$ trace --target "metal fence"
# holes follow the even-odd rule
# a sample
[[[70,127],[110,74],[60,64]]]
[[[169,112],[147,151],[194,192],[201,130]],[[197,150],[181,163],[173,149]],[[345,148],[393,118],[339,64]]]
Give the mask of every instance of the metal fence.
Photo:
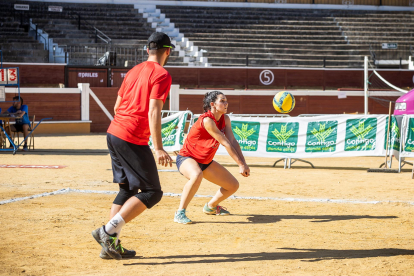
[[[101,66],[108,66],[131,67],[147,60],[147,53],[144,45],[139,45],[135,48],[127,47],[120,47],[112,45],[91,46],[89,45],[79,46],[69,45],[59,45],[64,49],[65,57],[65,62],[69,65]]]
[[[401,65],[403,61],[407,61],[409,58],[409,56],[414,56],[414,46],[409,44],[387,43],[374,42],[370,44],[369,48],[372,59],[375,65],[378,65],[382,61],[395,61]]]

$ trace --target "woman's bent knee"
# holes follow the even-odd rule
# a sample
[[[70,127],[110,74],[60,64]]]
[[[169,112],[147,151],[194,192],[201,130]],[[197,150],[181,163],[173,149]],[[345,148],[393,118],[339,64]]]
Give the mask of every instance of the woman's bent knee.
[[[236,181],[232,183],[230,190],[230,192],[235,193],[239,188],[239,183],[236,179]]]
[[[197,172],[195,172],[190,176],[191,181],[192,180],[194,180],[194,182],[200,184],[203,178],[203,173],[201,170]]]

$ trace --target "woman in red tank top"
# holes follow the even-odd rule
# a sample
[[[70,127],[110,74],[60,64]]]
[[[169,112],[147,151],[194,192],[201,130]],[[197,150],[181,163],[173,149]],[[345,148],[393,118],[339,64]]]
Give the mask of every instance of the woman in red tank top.
[[[250,174],[250,169],[246,163],[240,147],[233,134],[229,117],[226,115],[228,104],[227,99],[223,93],[218,91],[213,91],[205,94],[203,102],[205,113],[200,116],[196,123],[192,127],[176,160],[177,167],[181,174],[189,180],[184,187],[179,208],[175,214],[174,221],[179,223],[186,224],[193,223],[185,214],[188,205],[197,191],[203,178],[221,187],[212,199],[203,208],[204,213],[210,215],[228,215],[230,214],[224,207],[217,205],[236,192],[239,186],[237,179],[225,168],[215,161],[213,161],[214,156],[220,144],[225,147],[229,154],[239,166],[239,170],[240,174],[247,178]]]

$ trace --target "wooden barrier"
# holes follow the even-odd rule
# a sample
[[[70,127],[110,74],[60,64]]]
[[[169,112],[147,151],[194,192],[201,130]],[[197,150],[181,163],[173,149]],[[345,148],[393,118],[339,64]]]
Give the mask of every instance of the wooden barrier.
[[[89,113],[89,117],[92,122],[91,127],[91,132],[106,132],[109,126],[110,122],[109,118],[105,114],[92,97],[90,96],[89,102],[90,104]],[[100,87],[91,87],[90,89],[92,90],[112,116],[114,116],[114,107],[117,97],[118,87],[104,87],[106,88]]]
[[[36,64],[24,63],[14,63],[4,62],[3,67],[19,67],[20,83],[20,87],[59,87],[59,83],[65,83],[65,70],[66,64],[42,64],[34,63]]]
[[[36,89],[40,91],[37,93],[21,91],[21,96],[23,99],[25,105],[28,105],[29,111],[29,115],[36,115],[36,119],[39,119],[52,117],[54,121],[72,121],[81,120],[81,114],[80,101],[81,93],[41,93],[42,89],[38,88]],[[12,105],[11,100],[17,94],[13,93],[6,93],[6,101],[10,101],[0,103],[0,107],[4,113]]]

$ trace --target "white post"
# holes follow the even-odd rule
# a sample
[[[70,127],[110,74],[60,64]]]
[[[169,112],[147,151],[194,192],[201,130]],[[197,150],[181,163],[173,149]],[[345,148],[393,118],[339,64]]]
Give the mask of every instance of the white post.
[[[171,111],[179,111],[179,85],[171,85],[170,96],[170,107],[169,107]]]
[[[78,87],[81,91],[81,120],[84,121],[89,121],[89,88],[90,84],[88,83],[78,83]]]
[[[368,113],[368,56],[365,56],[364,59],[364,114],[367,115]]]

